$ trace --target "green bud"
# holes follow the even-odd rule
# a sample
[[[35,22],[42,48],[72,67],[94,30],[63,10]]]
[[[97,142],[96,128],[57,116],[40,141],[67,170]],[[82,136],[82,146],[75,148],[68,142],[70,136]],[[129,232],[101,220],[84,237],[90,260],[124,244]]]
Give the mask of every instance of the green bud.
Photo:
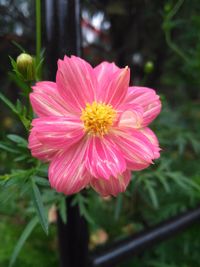
[[[147,61],[144,66],[144,72],[148,74],[153,72],[154,68],[154,63],[151,61]]]
[[[166,3],[164,6],[164,10],[166,13],[171,12],[169,11],[173,8],[172,7],[170,3]]]
[[[34,66],[34,58],[30,55],[26,53],[21,53],[17,58],[16,62],[17,64],[17,70],[23,77],[26,81],[29,81],[34,80],[35,75]]]

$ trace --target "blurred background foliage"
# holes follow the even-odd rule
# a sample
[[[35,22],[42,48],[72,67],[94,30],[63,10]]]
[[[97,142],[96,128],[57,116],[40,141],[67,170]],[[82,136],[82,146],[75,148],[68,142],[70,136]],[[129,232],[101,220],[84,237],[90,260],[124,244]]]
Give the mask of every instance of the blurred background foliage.
[[[126,193],[116,198],[101,199],[93,192],[89,190],[87,200],[81,195],[76,195],[75,202],[79,204],[82,214],[89,220],[90,234],[90,246],[91,250],[103,244],[139,231],[196,205],[200,202],[200,102],[199,98],[200,80],[200,5],[199,0],[153,0],[82,0],[82,14],[83,54],[94,66],[104,60],[113,61],[120,66],[131,66],[132,75],[131,79],[134,84],[155,88],[161,96],[163,107],[162,112],[152,126],[159,138],[162,149],[161,158],[156,161],[155,165],[142,172],[133,173],[133,179]],[[1,238],[0,253],[0,266],[7,266],[13,250],[23,229],[27,227],[31,235],[25,245],[16,262],[15,266],[31,267],[36,266],[58,266],[56,228],[56,208],[60,209],[61,216],[66,220],[64,212],[64,197],[49,189],[48,182],[41,178],[46,176],[46,167],[31,158],[26,141],[27,135],[17,117],[11,113],[7,107],[1,103],[1,125],[0,184],[1,188],[0,197],[0,234]],[[34,1],[22,0],[0,0],[0,45],[1,63],[0,68],[1,90],[14,104],[19,97],[17,110],[26,115],[26,111],[21,111],[21,105],[26,104],[24,100],[22,90],[25,86],[12,71],[8,55],[15,59],[21,51],[15,43],[20,44],[29,54],[34,54],[35,40],[35,20]],[[198,225],[192,227],[185,232],[145,252],[120,266],[167,267],[194,267],[199,266],[200,230]],[[30,190],[36,195],[42,198],[43,206],[38,208],[45,210],[47,218],[42,216],[43,228],[50,224],[49,235],[46,236],[37,222],[31,219],[35,213],[33,206],[34,199],[30,199]],[[42,20],[45,24],[45,7],[42,6]],[[44,37],[42,41],[43,47],[47,45]],[[44,74],[49,69],[44,65]],[[37,176],[33,182],[32,176]],[[18,135],[25,137],[20,139]],[[22,189],[19,184],[23,183]]]

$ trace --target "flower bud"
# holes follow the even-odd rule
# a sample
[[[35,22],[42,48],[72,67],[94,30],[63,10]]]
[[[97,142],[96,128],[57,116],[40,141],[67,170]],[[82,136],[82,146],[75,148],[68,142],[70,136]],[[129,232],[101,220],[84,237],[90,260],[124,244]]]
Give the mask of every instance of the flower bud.
[[[166,3],[164,6],[164,11],[167,13],[169,13],[172,8],[171,4],[170,3]]]
[[[17,64],[17,71],[22,75],[25,80],[34,80],[34,58],[30,55],[26,53],[21,53],[17,58],[16,62]]]
[[[151,61],[147,61],[144,66],[144,72],[148,74],[153,72],[154,68],[154,63]]]

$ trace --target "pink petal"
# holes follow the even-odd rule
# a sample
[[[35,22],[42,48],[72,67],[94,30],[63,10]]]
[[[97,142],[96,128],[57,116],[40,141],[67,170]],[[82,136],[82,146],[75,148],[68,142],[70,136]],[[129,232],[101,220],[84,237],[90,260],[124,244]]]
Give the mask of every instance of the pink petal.
[[[62,96],[66,103],[67,108],[75,112],[80,113],[81,109],[85,107],[86,103],[92,103],[96,98],[96,90],[97,84],[96,77],[94,73],[93,68],[87,62],[80,58],[73,56],[70,58],[65,55],[64,60],[58,60],[58,69],[56,77],[56,81],[60,95]]]
[[[53,117],[44,117],[35,119],[32,121],[33,129],[35,135],[39,142],[43,144],[51,149],[64,150],[68,149],[70,146],[78,142],[84,135],[83,127],[82,124],[78,118],[74,116],[62,117],[57,117],[51,116]]]
[[[118,122],[117,127],[120,128],[141,128],[141,125],[143,121],[143,109],[140,105],[132,104],[127,104],[125,105],[120,105],[118,109],[118,113],[120,113],[118,120]]]
[[[106,82],[112,79],[113,74],[117,71],[121,69],[119,68],[113,63],[106,62],[102,62],[102,63],[98,65],[94,68],[94,72],[96,76],[98,83],[100,83],[102,86],[103,87],[104,82]]]
[[[146,127],[147,128],[143,128],[141,131],[150,141],[152,144],[153,145],[154,157],[156,159],[160,157],[160,152],[158,152],[162,149],[159,148],[159,144],[158,140],[156,136],[152,130],[150,128]]]
[[[49,170],[49,180],[51,185],[57,192],[61,192],[67,195],[70,195],[78,192],[87,186],[91,178],[87,171],[85,167],[85,162],[86,142],[80,142],[72,147],[67,151],[63,153],[56,155],[50,165]]]
[[[147,167],[152,163],[154,163],[151,161],[155,158],[154,151],[154,147],[152,143],[150,141],[140,130],[132,129],[126,129],[123,131],[113,131],[113,135],[112,137],[113,141],[117,144],[121,151],[125,159],[127,164],[127,168],[131,169],[132,170],[141,170]]]
[[[129,87],[128,92],[126,99],[126,103],[128,104],[133,103],[131,104],[136,104],[141,105],[144,109],[144,115],[143,122],[143,126],[147,126],[149,124],[157,117],[160,112],[161,108],[161,103],[159,97],[154,90],[149,88],[143,87]]]
[[[59,94],[58,92],[56,83],[52,82],[44,81],[45,82],[40,82],[36,83],[36,85],[32,87],[33,91],[30,95],[30,100],[34,111],[37,115],[41,117],[44,116],[59,116],[68,115],[70,111],[67,111],[66,106],[63,100]]]
[[[36,136],[36,133],[34,129],[32,129],[30,134],[29,137],[28,143],[28,147],[31,151],[32,156],[37,158],[43,161],[50,161],[58,151],[57,149],[51,148],[46,145],[41,143]]]
[[[87,157],[86,166],[91,175],[97,178],[101,177],[105,179],[109,179],[110,175],[116,177],[125,171],[126,167],[126,164],[121,152],[118,150],[116,146],[108,137],[104,136],[103,138],[95,137],[91,137],[88,142]]]
[[[125,191],[129,183],[131,178],[131,174],[129,170],[127,170],[122,174],[117,177],[115,177],[111,176],[108,180],[102,179],[93,178],[90,183],[94,190],[98,192],[102,197],[109,196],[111,195],[116,196],[120,193]]]
[[[107,104],[111,104],[115,109],[124,100],[127,93],[129,83],[130,79],[130,71],[128,67],[121,69],[117,67],[116,67],[114,63],[103,62],[103,63],[97,66],[94,70],[95,73],[97,78],[98,84],[98,93],[97,100],[103,102]]]

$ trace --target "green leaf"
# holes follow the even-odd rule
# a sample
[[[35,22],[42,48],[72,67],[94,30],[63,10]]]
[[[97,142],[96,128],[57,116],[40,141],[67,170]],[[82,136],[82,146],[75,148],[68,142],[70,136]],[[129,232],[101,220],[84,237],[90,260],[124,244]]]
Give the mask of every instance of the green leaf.
[[[10,56],[9,57],[9,58],[11,62],[11,64],[13,68],[13,70],[17,69],[17,64],[15,60]]]
[[[25,53],[26,51],[25,50],[21,45],[14,41],[12,41],[12,44],[16,46],[20,51],[21,49],[21,52]]]
[[[24,244],[36,226],[38,222],[38,218],[36,217],[34,217],[27,225],[23,232],[22,233],[14,249],[10,259],[9,266],[10,267],[12,267],[14,264]]]
[[[12,102],[1,93],[0,94],[0,99],[18,116],[23,124],[28,131],[30,126],[30,121],[26,118],[25,114],[24,110],[25,112],[25,106],[24,108],[21,112],[19,111],[18,110]]]
[[[194,138],[191,138],[190,141],[191,144],[193,149],[197,155],[199,154],[200,150],[200,141]]]
[[[116,204],[114,216],[115,220],[118,220],[119,218],[122,207],[123,198],[122,194],[119,194],[116,201]]]
[[[48,165],[43,163],[42,165],[40,161],[38,161],[38,171],[39,175],[47,177],[48,175]]]
[[[14,142],[18,144],[23,147],[27,148],[28,143],[27,142],[25,139],[20,136],[14,134],[10,134],[6,136],[9,137],[7,138]]]
[[[66,198],[64,197],[62,197],[59,204],[59,209],[60,215],[62,219],[62,220],[66,225],[67,221],[67,213]]]
[[[0,94],[0,99],[13,111],[16,115],[17,113],[17,112],[16,108],[11,101],[7,98],[1,93]]]
[[[170,187],[168,183],[167,179],[163,174],[158,172],[156,175],[155,173],[155,175],[159,181],[162,185],[166,192],[169,193],[170,191]]]
[[[192,188],[198,190],[196,191],[200,192],[200,185],[194,181],[185,177],[184,175],[182,178],[182,179],[185,183],[187,185]]]
[[[41,185],[39,186],[44,186],[49,187],[50,185],[48,179],[47,179],[43,177],[37,176],[33,176],[33,178],[36,184]]]
[[[17,157],[14,159],[14,162],[18,162],[23,161],[29,157],[26,155],[22,155]]]
[[[1,143],[0,144],[0,148],[8,152],[14,153],[17,154],[18,152],[18,151],[8,146]]]
[[[88,203],[88,199],[85,197],[80,193],[75,195],[71,205],[73,206],[78,205],[79,207],[80,212],[81,216],[83,216],[89,223],[94,224],[94,220],[91,217],[86,207],[87,203]]]
[[[167,177],[173,180],[178,186],[182,187],[182,188],[187,190],[188,189],[188,185],[187,184],[183,178],[183,174],[182,174],[179,172],[166,172]]]
[[[46,234],[48,234],[48,221],[47,217],[43,203],[41,195],[38,187],[35,182],[33,178],[31,178],[32,191],[33,201],[34,205],[40,221],[42,227]]]
[[[155,208],[158,208],[159,206],[157,195],[154,187],[154,184],[148,180],[145,180],[145,182],[146,188],[149,194],[150,200],[151,198],[152,203]]]
[[[30,91],[31,90],[29,85],[24,81],[24,79],[20,73],[15,70],[15,72],[10,72],[8,73],[10,80],[11,80],[27,95]]]

